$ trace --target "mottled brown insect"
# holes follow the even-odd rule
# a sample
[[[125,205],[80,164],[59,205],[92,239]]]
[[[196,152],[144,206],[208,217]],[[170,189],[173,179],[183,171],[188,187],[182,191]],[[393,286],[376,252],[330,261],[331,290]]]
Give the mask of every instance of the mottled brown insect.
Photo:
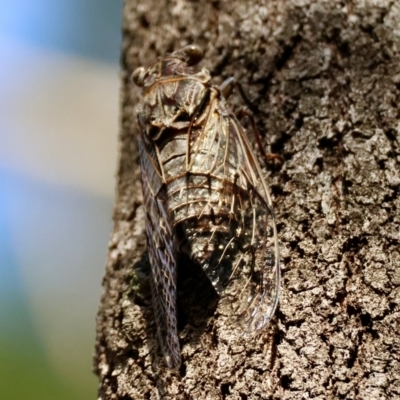
[[[259,165],[249,143],[245,130],[227,105],[225,97],[231,92],[234,81],[230,78],[219,88],[211,83],[209,71],[197,65],[204,55],[199,47],[191,45],[162,58],[150,68],[139,67],[133,74],[133,81],[144,89],[137,113],[140,126],[139,146],[146,221],[146,232],[151,269],[152,295],[157,327],[163,353],[169,367],[177,367],[181,362],[176,307],[177,253],[186,252],[193,262],[199,263],[222,299],[229,300],[233,324],[246,334],[261,330],[274,314],[279,297],[280,271],[276,228],[270,195]]]

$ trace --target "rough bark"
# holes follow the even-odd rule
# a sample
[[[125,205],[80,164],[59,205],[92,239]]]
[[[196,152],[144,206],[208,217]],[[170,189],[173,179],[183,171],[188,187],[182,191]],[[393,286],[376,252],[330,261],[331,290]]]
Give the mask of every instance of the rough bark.
[[[400,250],[399,246],[400,200],[399,194],[400,176],[400,4],[396,1],[340,1],[256,0],[172,1],[126,0],[123,21],[120,159],[113,229],[104,281],[104,290],[98,315],[95,369],[100,378],[99,399],[393,399],[400,398]],[[218,322],[218,315],[207,315],[197,324],[195,316],[181,319],[180,331],[183,359],[182,368],[176,372],[164,368],[156,338],[148,282],[149,269],[145,245],[143,210],[137,148],[135,106],[140,92],[130,83],[130,75],[137,66],[151,64],[159,56],[194,41],[206,50],[204,65],[209,68],[217,84],[229,76],[236,76],[261,112],[256,117],[266,150],[280,155],[282,163],[264,173],[273,194],[278,224],[283,273],[281,298],[277,315],[267,329],[253,341],[231,345]],[[232,107],[241,103],[232,95]]]

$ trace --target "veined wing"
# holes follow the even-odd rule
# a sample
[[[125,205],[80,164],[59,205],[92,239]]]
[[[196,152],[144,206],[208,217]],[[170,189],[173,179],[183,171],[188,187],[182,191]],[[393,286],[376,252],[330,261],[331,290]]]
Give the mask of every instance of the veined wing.
[[[177,273],[175,249],[175,240],[171,218],[168,212],[168,200],[166,187],[162,179],[157,155],[153,144],[146,139],[146,135],[142,134],[139,137],[139,145],[144,203],[146,214],[146,232],[148,249],[151,268],[151,285],[153,305],[158,334],[164,356],[169,367],[179,367],[181,360],[179,340],[177,330],[176,295],[176,285]]]
[[[196,218],[196,237],[191,238],[193,253],[221,295],[221,301],[227,300],[231,307],[233,314],[239,317],[243,329],[248,332],[262,329],[273,316],[278,302],[280,282],[280,271],[277,232],[271,198],[260,168],[243,128],[233,114],[227,110],[224,100],[216,97],[206,111],[200,132],[190,147],[190,172],[195,177],[203,176],[203,187],[208,185],[209,193],[208,204],[204,205],[202,214]]]

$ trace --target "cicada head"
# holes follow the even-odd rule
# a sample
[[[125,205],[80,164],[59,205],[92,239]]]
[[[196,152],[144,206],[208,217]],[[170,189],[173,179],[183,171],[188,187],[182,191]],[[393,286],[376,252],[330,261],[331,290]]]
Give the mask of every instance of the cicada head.
[[[160,58],[158,62],[148,68],[140,67],[133,72],[132,79],[136,85],[143,88],[142,99],[139,109],[139,121],[146,132],[153,132],[152,139],[156,139],[156,136],[166,128],[180,129],[188,126],[195,112],[205,95],[211,78],[207,69],[197,66],[203,57],[203,51],[197,45],[190,45],[176,51],[164,57]]]
[[[166,77],[169,76],[173,76],[183,74],[189,75],[195,72],[193,68],[189,68],[198,64],[203,58],[204,54],[201,48],[196,45],[189,45],[170,54],[164,57],[160,58],[159,62],[149,68],[139,67],[132,73],[132,80],[136,85],[145,89],[149,87],[157,81],[160,76]]]

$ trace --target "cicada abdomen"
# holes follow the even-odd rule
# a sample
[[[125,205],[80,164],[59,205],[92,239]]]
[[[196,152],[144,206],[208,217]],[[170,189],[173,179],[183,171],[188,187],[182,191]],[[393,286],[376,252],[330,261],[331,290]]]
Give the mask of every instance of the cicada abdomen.
[[[198,46],[188,46],[161,59],[151,68],[138,68],[133,75],[133,81],[144,89],[138,111],[138,118],[141,129],[139,143],[144,201],[146,213],[146,231],[151,269],[152,295],[157,327],[162,349],[169,367],[179,366],[181,357],[177,327],[176,305],[177,253],[186,252],[194,263],[198,263],[205,272],[223,301],[227,302],[231,310],[232,323],[248,334],[262,329],[274,314],[278,302],[280,273],[277,235],[271,199],[259,165],[253,153],[244,129],[227,105],[222,90],[213,85],[208,71],[197,66],[203,55]]]

